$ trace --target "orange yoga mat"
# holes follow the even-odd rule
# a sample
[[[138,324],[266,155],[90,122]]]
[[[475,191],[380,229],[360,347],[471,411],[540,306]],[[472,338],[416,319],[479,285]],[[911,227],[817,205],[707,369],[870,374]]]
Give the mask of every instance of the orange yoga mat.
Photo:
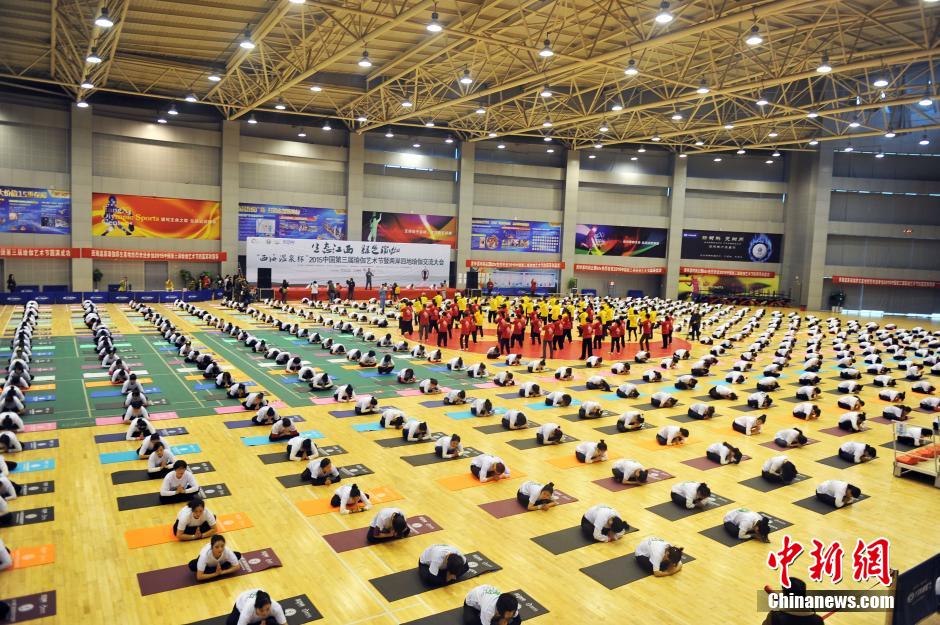
[[[592,466],[599,464],[605,464],[602,462],[596,462],[589,464],[579,462],[573,453],[569,456],[565,456],[549,459],[546,461],[557,467],[563,469],[569,469],[577,467]],[[611,462],[620,458],[620,456],[608,454],[608,458],[607,462]]]
[[[19,548],[12,550],[13,569],[18,569],[47,564],[55,562],[55,546],[52,544],[45,545]]]
[[[330,498],[323,499],[303,500],[294,503],[305,516],[315,516],[337,511],[339,510],[330,505]],[[373,505],[391,502],[404,499],[404,497],[394,489],[388,486],[381,486],[373,489],[363,489],[368,495]]]
[[[184,379],[190,381],[203,380],[207,379],[202,375],[188,375],[184,377]]]
[[[114,384],[109,380],[98,380],[94,381],[86,381],[85,384],[86,388],[93,388],[115,386],[121,386],[118,384]],[[149,383],[153,383],[152,379],[148,377],[138,378],[138,382],[142,384]],[[38,387],[32,387],[32,390],[37,390]],[[47,390],[44,388],[40,388],[38,390]]]
[[[132,549],[162,544],[171,543],[177,540],[172,532],[172,524],[158,526],[133,529],[125,532],[125,537],[128,547]],[[217,523],[220,532],[226,532],[253,527],[253,523],[246,513],[235,513],[217,516]]]
[[[654,451],[674,449],[681,449],[689,443],[685,443],[678,445],[673,445],[665,446],[659,444],[654,435],[653,438],[636,441],[634,444],[644,449]]]
[[[481,482],[475,477],[471,473],[467,472],[438,479],[437,482],[449,490],[456,491],[486,485],[503,481],[504,480],[492,480],[488,482]],[[526,474],[520,471],[510,469],[511,474],[509,478],[515,478],[526,477]]]
[[[28,390],[33,391],[47,391],[56,389],[56,383],[49,383],[45,384],[32,385]]]

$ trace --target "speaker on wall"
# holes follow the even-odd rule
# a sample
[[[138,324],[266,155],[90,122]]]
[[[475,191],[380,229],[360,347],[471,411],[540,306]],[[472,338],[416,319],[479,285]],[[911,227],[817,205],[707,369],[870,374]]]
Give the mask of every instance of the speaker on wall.
[[[272,275],[270,267],[262,268],[260,266],[257,270],[257,289],[270,289],[272,285]]]
[[[478,272],[475,268],[471,267],[468,271],[466,275],[466,289],[475,289],[479,288],[478,283]]]

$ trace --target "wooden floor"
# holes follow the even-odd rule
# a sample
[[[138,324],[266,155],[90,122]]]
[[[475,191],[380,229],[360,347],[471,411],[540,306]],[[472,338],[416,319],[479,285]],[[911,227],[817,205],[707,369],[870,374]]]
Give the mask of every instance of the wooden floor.
[[[339,444],[348,451],[337,464],[363,463],[375,472],[356,481],[367,491],[389,485],[405,497],[395,504],[411,515],[428,515],[444,530],[393,543],[336,554],[321,536],[368,525],[372,514],[304,516],[295,503],[331,495],[330,487],[283,488],[275,477],[302,471],[299,463],[263,465],[257,455],[282,450],[282,445],[246,447],[239,436],[267,433],[260,429],[228,429],[223,422],[248,417],[243,414],[213,414],[158,423],[158,427],[185,427],[189,434],[171,439],[174,444],[198,443],[202,451],[186,459],[211,462],[216,472],[199,476],[202,484],[225,483],[232,495],[208,501],[215,514],[247,514],[254,526],[227,534],[229,545],[241,551],[273,548],[284,567],[142,598],[136,574],[184,563],[196,555],[202,543],[172,543],[129,550],[125,531],[173,522],[177,505],[118,512],[116,497],[155,491],[156,482],[112,485],[111,472],[140,466],[136,463],[100,464],[98,453],[132,449],[131,442],[94,443],[93,435],[125,431],[120,425],[73,428],[23,434],[22,440],[59,439],[59,448],[22,452],[15,460],[55,459],[55,469],[16,476],[20,482],[55,480],[55,492],[13,501],[12,510],[54,505],[55,521],[0,530],[0,536],[10,548],[54,544],[55,563],[3,572],[0,596],[9,597],[56,590],[58,615],[34,623],[185,624],[228,612],[240,591],[260,586],[277,598],[306,594],[324,615],[322,623],[377,625],[403,623],[459,606],[473,580],[389,604],[368,580],[413,567],[424,547],[445,541],[467,552],[480,551],[503,567],[480,580],[506,590],[521,588],[551,612],[534,620],[553,624],[632,622],[691,625],[760,623],[765,615],[756,613],[757,591],[777,577],[766,565],[768,550],[780,548],[780,535],[774,534],[770,546],[753,542],[729,548],[698,533],[721,523],[728,506],[671,523],[646,509],[669,500],[670,486],[678,480],[703,480],[736,505],[772,514],[794,524],[784,532],[808,546],[811,540],[841,541],[847,552],[845,590],[871,586],[851,581],[851,551],[857,539],[890,538],[892,567],[905,570],[936,552],[935,526],[940,514],[940,492],[925,483],[892,477],[892,451],[879,446],[892,439],[891,427],[873,422],[870,430],[851,438],[877,446],[880,457],[870,464],[840,470],[815,462],[835,454],[843,439],[818,431],[835,425],[840,411],[834,394],[822,394],[823,418],[802,427],[820,443],[788,453],[810,480],[765,494],[738,483],[759,474],[762,461],[780,452],[761,446],[780,428],[799,424],[790,414],[797,365],[787,368],[764,434],[749,439],[730,430],[734,410],[722,410],[714,421],[691,423],[692,439],[680,448],[658,449],[653,440],[656,430],[607,437],[611,455],[631,458],[673,474],[677,478],[614,494],[591,482],[609,476],[609,463],[562,470],[546,461],[573,453],[573,445],[519,451],[506,442],[532,436],[532,431],[485,435],[473,428],[497,418],[454,420],[440,410],[420,406],[428,397],[385,397],[382,401],[430,423],[432,431],[459,432],[466,445],[500,456],[525,477],[453,492],[436,483],[438,478],[468,472],[468,460],[415,468],[399,458],[432,448],[385,449],[373,441],[394,433],[353,431],[352,425],[371,422],[373,417],[339,419],[328,414],[338,406],[289,400],[278,392],[281,376],[250,377],[289,404],[281,413],[304,416],[300,429],[317,429],[325,435],[317,444]],[[632,552],[638,541],[653,534],[683,546],[695,559],[677,577],[649,578],[609,591],[578,569]],[[584,509],[599,503],[613,505],[638,531],[613,544],[594,544],[556,557],[529,539],[578,524]],[[550,481],[579,501],[550,510],[497,520],[478,505],[512,497],[523,479]],[[841,478],[861,487],[872,498],[824,516],[792,504],[813,494],[817,482]],[[705,472],[681,463],[704,455],[706,446],[723,439],[741,447],[751,460]],[[647,412],[647,421],[658,426],[676,423],[666,417],[684,411],[692,395],[703,395],[735,359],[729,354],[697,391],[681,393],[685,407]],[[53,336],[70,337],[74,330],[68,306],[45,307]],[[130,321],[139,316],[127,308],[108,305],[113,330],[132,336],[144,327]],[[594,428],[615,422],[610,418],[584,422],[560,421],[567,433],[583,441],[602,437]],[[828,624],[881,624],[883,614],[835,614]],[[492,398],[498,407],[524,407],[530,400],[497,398],[500,389],[474,389],[473,396]],[[862,393],[872,417],[884,405],[868,385]],[[536,421],[555,420],[570,410],[526,411]],[[207,328],[160,306],[183,327],[202,332]],[[602,401],[605,407],[620,413],[641,400]],[[809,555],[804,553],[790,573],[806,578]],[[666,387],[690,365],[686,361],[654,388]],[[551,389],[582,384],[587,372],[581,369],[573,383],[544,383]],[[930,416],[916,412],[912,423],[929,426]],[[799,362],[805,342],[805,327],[793,361]],[[0,311],[0,326],[10,320],[11,308]],[[768,349],[754,366],[758,371],[773,352]],[[213,313],[228,317],[227,311],[207,303]],[[304,356],[313,346],[290,346]],[[634,365],[632,380],[648,367]],[[834,389],[837,382],[825,379],[822,389]],[[574,392],[584,400],[598,393]],[[707,349],[695,344],[694,355]]]

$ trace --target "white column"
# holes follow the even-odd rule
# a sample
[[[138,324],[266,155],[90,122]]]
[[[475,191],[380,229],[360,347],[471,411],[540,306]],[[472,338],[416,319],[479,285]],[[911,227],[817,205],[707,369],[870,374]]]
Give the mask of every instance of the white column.
[[[93,172],[92,166],[93,154],[93,121],[92,108],[79,108],[71,105],[70,135],[71,235],[71,248],[92,248],[92,214]],[[83,291],[91,291],[93,287],[92,273],[93,267],[93,259],[71,259],[71,289],[76,292]]]
[[[223,121],[221,128],[222,133],[220,167],[221,197],[221,217],[220,250],[227,253],[227,260],[221,263],[221,275],[235,274],[237,269],[238,243],[238,231],[240,184],[240,121]]]
[[[666,261],[666,273],[663,285],[663,296],[674,300],[678,295],[678,286],[679,270],[681,263],[681,249],[687,182],[687,159],[682,159],[672,156],[673,168],[672,181],[669,200],[669,215],[668,238]]]
[[[466,284],[466,279],[461,280],[459,275],[467,273],[468,269],[466,261],[471,258],[471,237],[474,202],[475,166],[475,143],[462,142],[459,151],[459,157],[457,183],[457,240],[456,257],[457,289]]]
[[[364,135],[353,133],[349,133],[349,142],[346,177],[347,209],[347,240],[362,240],[362,216],[364,200],[364,162],[365,156]]]
[[[573,150],[568,150],[565,170],[563,204],[561,252],[561,259],[565,266],[561,271],[560,276],[559,291],[568,292],[568,280],[574,275],[576,232],[578,221],[580,169],[580,152]]]
[[[824,306],[823,297],[824,275],[825,271],[831,195],[832,189],[832,175],[834,152],[832,148],[820,149],[815,170],[815,192],[810,197],[810,212],[807,221],[809,231],[805,237],[806,247],[803,255],[807,259],[805,273],[802,278],[803,296],[802,300],[810,309],[817,310]],[[785,248],[788,242],[784,242]]]

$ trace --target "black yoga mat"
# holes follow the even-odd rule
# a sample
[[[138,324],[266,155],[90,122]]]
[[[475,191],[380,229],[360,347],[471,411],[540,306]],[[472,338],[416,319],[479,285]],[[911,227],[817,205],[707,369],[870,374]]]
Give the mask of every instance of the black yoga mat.
[[[370,580],[371,583],[387,601],[392,602],[417,595],[435,589],[435,587],[426,585],[424,581],[418,576],[417,567]],[[464,554],[470,568],[467,573],[448,585],[469,580],[489,572],[501,570],[500,566],[490,560],[484,555],[478,552]]]
[[[594,539],[586,536],[580,525],[578,526],[564,529],[532,538],[534,542],[555,555],[558,555],[597,543]],[[633,533],[639,529],[631,526],[627,533]]]
[[[338,467],[337,469],[343,479],[359,477],[366,475],[373,474],[373,471],[364,465],[360,464],[351,465]],[[286,488],[291,488],[303,486],[315,486],[311,481],[302,479],[300,473],[280,476],[276,479]]]
[[[728,547],[733,547],[750,541],[748,540],[743,540],[729,534],[723,525],[713,527],[700,531],[699,533]],[[758,512],[769,519],[770,531],[772,533],[791,526],[792,523],[764,512]]]
[[[788,486],[789,484],[784,484],[777,482],[772,482],[765,479],[761,476],[757,476],[740,482],[739,483],[755,490],[766,493]],[[810,476],[802,474],[798,474],[790,484],[791,484],[807,480]]]
[[[579,569],[585,574],[592,579],[611,590],[652,575],[644,569],[637,563],[635,554],[630,554]],[[694,560],[695,558],[683,552],[682,559],[683,564]]]
[[[421,466],[425,466],[442,462],[450,462],[456,460],[470,458],[480,455],[484,453],[472,447],[464,447],[462,454],[456,458],[440,458],[434,452],[409,456],[402,456],[401,459],[416,467]]]
[[[381,446],[387,448],[394,448],[433,442],[446,435],[444,432],[432,432],[429,439],[420,441],[406,441],[400,434],[396,438],[380,439],[374,441]]]
[[[152,479],[156,483],[164,478],[151,477],[146,469],[134,469],[127,471],[116,471],[111,474],[111,484],[131,484],[135,482],[145,482]],[[216,470],[209,462],[192,462],[188,468],[194,473],[211,473]]]
[[[840,509],[819,500],[814,496],[793,502],[796,505],[809,510],[825,515]],[[854,505],[860,501],[870,498],[870,496],[863,493],[856,501],[849,505]],[[843,505],[843,509],[849,507]]]
[[[648,510],[670,521],[675,521],[689,517],[699,513],[715,509],[733,503],[733,501],[713,492],[704,508],[697,508],[689,509],[681,507],[672,501],[665,502],[657,505],[646,508]]]
[[[435,614],[405,623],[404,625],[466,625],[463,615],[463,608],[459,607],[442,613]],[[549,611],[524,592],[520,590],[508,591],[517,597],[519,608],[519,613],[521,620],[526,621],[548,613]]]
[[[121,497],[117,498],[118,508],[121,511],[131,510],[164,505],[160,500],[159,492]],[[201,498],[206,499],[228,496],[231,494],[225,484],[214,484],[201,487]],[[155,481],[154,488],[160,488]]]
[[[288,625],[300,625],[322,619],[322,615],[306,595],[300,595],[291,598],[279,600],[278,601],[284,610]],[[189,624],[190,625],[225,625],[230,612],[223,615],[214,617]]]
[[[507,443],[519,450],[527,450],[545,447],[554,447],[559,445],[577,441],[579,440],[566,434],[564,434],[560,443],[556,444],[551,444],[545,445],[538,443],[534,436],[530,438],[512,440]]]
[[[257,457],[265,464],[274,464],[290,462],[286,450],[281,452],[262,454]],[[348,453],[345,449],[337,445],[331,445],[327,446],[317,446],[319,453],[318,457],[341,455]]]

